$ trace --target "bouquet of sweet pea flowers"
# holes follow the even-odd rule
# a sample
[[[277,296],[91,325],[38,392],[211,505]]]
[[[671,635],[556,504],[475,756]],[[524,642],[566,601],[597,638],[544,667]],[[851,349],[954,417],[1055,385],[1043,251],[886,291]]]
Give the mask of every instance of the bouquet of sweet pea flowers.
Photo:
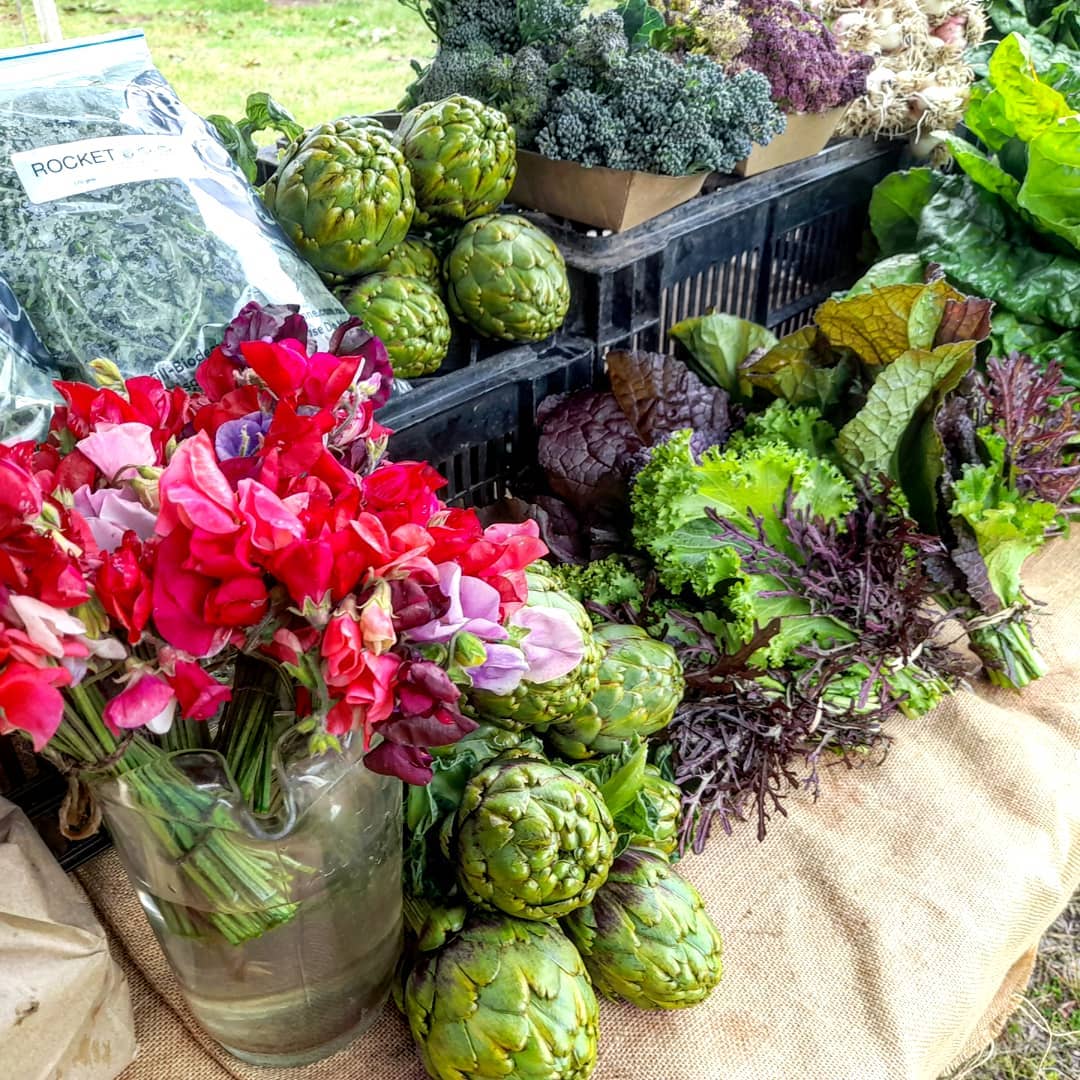
[[[100,386],[57,383],[65,404],[56,408],[46,442],[0,447],[0,732],[21,731],[71,775],[141,777],[144,798],[160,810],[161,838],[200,889],[248,889],[259,916],[220,913],[210,919],[229,940],[242,941],[291,916],[293,904],[273,904],[292,868],[230,847],[227,835],[208,845],[180,823],[199,811],[199,786],[169,779],[169,750],[219,749],[254,813],[267,812],[273,799],[272,751],[285,716],[308,736],[311,754],[331,752],[343,737],[363,739],[367,768],[419,785],[430,780],[431,748],[453,743],[477,726],[458,709],[464,688],[510,692],[520,681],[557,679],[579,662],[578,629],[527,608],[526,566],[547,552],[533,524],[483,527],[473,511],[448,507],[436,494],[445,482],[427,463],[385,461],[388,433],[374,418],[391,389],[392,375],[382,344],[353,319],[336,330],[327,352],[309,351],[307,326],[295,310],[250,304],[198,370],[198,394],[144,377],[123,380],[112,364],[96,362]]]

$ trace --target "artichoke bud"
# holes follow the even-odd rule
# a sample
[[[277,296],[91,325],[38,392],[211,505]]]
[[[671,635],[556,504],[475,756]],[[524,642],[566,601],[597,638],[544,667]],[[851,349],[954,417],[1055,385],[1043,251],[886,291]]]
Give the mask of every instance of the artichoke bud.
[[[432,908],[419,931],[417,945],[421,951],[431,951],[441,948],[451,937],[462,929],[467,915],[467,908],[463,905],[450,907],[436,907]]]
[[[614,1000],[625,1000],[642,1009],[676,1009],[692,1006],[705,999],[722,978],[722,939],[706,912],[698,890],[674,872],[664,855],[630,847],[613,862],[606,885],[601,887],[590,905],[571,912],[563,921],[564,930],[577,947],[597,989]]]
[[[487,651],[482,641],[474,634],[467,632],[460,632],[454,636],[451,642],[451,663],[462,668],[469,668],[481,666],[487,660]]]

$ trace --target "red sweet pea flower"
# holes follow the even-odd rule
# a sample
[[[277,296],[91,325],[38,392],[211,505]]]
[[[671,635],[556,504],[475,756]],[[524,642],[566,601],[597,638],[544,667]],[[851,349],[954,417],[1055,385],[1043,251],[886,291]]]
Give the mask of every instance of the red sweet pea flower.
[[[106,555],[97,573],[95,585],[96,596],[112,619],[126,630],[130,643],[135,644],[139,641],[149,619],[152,605],[151,582],[143,567],[145,557],[144,547],[134,532],[129,531],[124,535],[120,547]]]
[[[160,635],[173,646],[195,657],[211,656],[218,651],[224,639],[220,629],[207,623],[204,617],[206,598],[216,583],[213,578],[184,568],[190,537],[186,530],[177,529],[160,543],[156,549],[152,579],[152,608],[155,627]]]
[[[35,751],[41,751],[52,737],[62,720],[64,704],[62,696],[57,688],[68,685],[72,677],[65,668],[53,666],[38,667],[22,662],[7,663],[0,673],[0,736],[18,730],[30,735]]]
[[[67,608],[77,606],[90,598],[87,583],[82,571],[74,559],[59,548],[51,538],[37,533],[29,525],[23,527],[0,541],[0,583],[18,593],[33,596],[54,607]],[[96,555],[96,548],[91,547],[90,551]]]
[[[175,665],[175,673],[168,681],[179,703],[181,715],[185,718],[201,721],[211,719],[222,705],[231,698],[231,690],[213,678],[198,664],[187,661],[177,661]]]
[[[310,357],[301,390],[301,399],[304,404],[333,409],[352,384],[363,358],[359,355],[340,357],[327,353],[315,353]]]
[[[428,463],[400,462],[380,466],[362,480],[366,509],[377,514],[388,531],[409,523],[425,526],[443,505],[434,493],[448,482]]]
[[[105,389],[82,383],[58,381],[53,384],[67,403],[67,408],[55,409],[51,429],[57,431],[69,430],[77,439],[87,436],[101,422],[118,423],[139,421],[140,417],[130,403],[113,389]]]
[[[24,443],[14,447],[0,444],[0,536],[6,535],[22,525],[25,520],[34,518],[41,512],[43,500],[42,490],[33,473],[33,444]]]
[[[213,626],[236,628],[249,628],[259,622],[267,612],[269,604],[269,593],[261,576],[251,576],[232,579],[210,590],[206,596],[203,609],[205,620]]]
[[[284,584],[293,602],[302,608],[306,600],[310,600],[316,605],[320,604],[329,592],[335,567],[334,554],[331,537],[326,535],[316,540],[300,540],[276,553],[268,565],[273,575]]]
[[[249,366],[262,380],[274,395],[280,399],[287,398],[301,387],[308,373],[309,362],[305,346],[294,338],[273,342],[261,340],[247,341],[240,345],[241,354]]]
[[[154,440],[160,452],[171,438],[178,437],[191,419],[193,411],[193,403],[189,394],[180,387],[167,388],[158,379],[147,376],[137,376],[125,380],[125,387],[130,405],[138,420],[154,429]]]

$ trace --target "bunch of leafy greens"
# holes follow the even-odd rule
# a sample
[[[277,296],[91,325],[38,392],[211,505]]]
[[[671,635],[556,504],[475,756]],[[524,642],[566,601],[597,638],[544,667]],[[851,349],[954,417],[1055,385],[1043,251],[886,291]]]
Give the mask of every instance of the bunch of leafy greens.
[[[876,187],[871,204],[871,228],[886,261],[874,271],[876,280],[909,280],[920,273],[920,265],[936,264],[952,285],[994,300],[993,353],[1003,356],[1018,350],[1038,360],[1060,360],[1067,383],[1080,386],[1080,226],[1076,209],[1080,195],[1076,178],[1080,161],[1080,80],[1075,65],[1052,63],[1036,64],[1023,37],[1013,34],[998,45],[989,60],[989,81],[976,85],[964,122],[988,152],[954,135],[945,137],[962,172],[951,176],[920,168],[890,175]]]
[[[716,315],[676,328],[682,340],[690,343],[698,370],[712,370],[753,396],[764,390],[802,408],[795,416],[773,405],[747,427],[770,431],[837,464],[857,483],[894,483],[906,508],[925,533],[941,538],[946,550],[923,559],[947,607],[966,622],[972,644],[993,682],[1018,689],[1046,671],[1033,642],[1022,584],[1022,564],[1061,523],[1060,511],[1076,489],[1079,471],[1073,459],[1080,437],[1076,412],[1057,364],[1043,372],[1031,357],[1017,354],[989,363],[985,374],[975,373],[976,349],[989,335],[991,303],[962,295],[937,276],[934,281],[857,288],[846,298],[827,301],[817,312],[814,325],[791,335],[764,351],[752,352],[731,372],[731,339],[750,340],[746,328]],[[728,352],[716,347],[728,327]]]
[[[1073,0],[990,0],[987,12],[991,23],[998,36],[1003,37],[1013,32],[1070,50],[1080,50],[1080,15]]]
[[[543,522],[588,514],[593,536],[603,526],[606,558],[586,542],[572,564],[559,569],[560,580],[599,618],[636,622],[678,649],[691,688],[670,729],[673,767],[682,780],[687,812],[682,844],[702,844],[712,821],[757,814],[760,833],[792,783],[815,776],[819,760],[837,755],[860,761],[882,742],[881,719],[896,707],[918,714],[931,707],[951,685],[953,659],[929,642],[935,620],[926,610],[936,585],[923,574],[920,552],[943,554],[941,543],[922,536],[897,499],[897,485],[885,480],[878,490],[844,476],[836,429],[817,405],[776,400],[763,411],[742,412],[775,396],[749,381],[757,376],[785,386],[813,388],[814,378],[788,379],[768,345],[808,366],[797,349],[740,320],[710,315],[714,322],[681,328],[687,338],[716,346],[698,354],[700,372],[719,371],[732,396],[721,386],[708,387],[675,359],[647,354],[609,355],[612,391],[551,400],[541,408],[541,460],[552,488],[574,505],[569,515],[554,512],[553,500],[521,510]],[[940,285],[930,290],[940,323],[963,299]],[[826,357],[822,348],[820,372],[858,370],[855,355]],[[907,395],[913,414],[920,404]]]

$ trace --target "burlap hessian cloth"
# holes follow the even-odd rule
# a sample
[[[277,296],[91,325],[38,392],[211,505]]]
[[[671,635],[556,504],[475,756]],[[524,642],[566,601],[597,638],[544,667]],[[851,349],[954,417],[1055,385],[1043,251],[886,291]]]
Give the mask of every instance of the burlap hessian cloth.
[[[979,687],[959,693],[923,720],[894,722],[892,751],[883,766],[828,770],[819,802],[800,794],[789,800],[790,818],[775,821],[766,842],[759,844],[750,825],[713,837],[705,854],[684,859],[679,870],[698,885],[725,939],[725,980],[704,1005],[683,1012],[659,1015],[604,1003],[598,1080],[933,1080],[962,1063],[998,1034],[1029,979],[1038,939],[1080,885],[1080,538],[1046,549],[1027,569],[1031,595],[1048,602],[1036,635],[1053,673],[1021,694]],[[261,1070],[242,1065],[217,1048],[193,1023],[114,853],[84,867],[78,876],[99,910],[131,982],[140,1052],[122,1080],[423,1080],[405,1026],[391,1007],[369,1034],[335,1057],[302,1070]],[[357,933],[363,933],[364,912],[357,912]]]

